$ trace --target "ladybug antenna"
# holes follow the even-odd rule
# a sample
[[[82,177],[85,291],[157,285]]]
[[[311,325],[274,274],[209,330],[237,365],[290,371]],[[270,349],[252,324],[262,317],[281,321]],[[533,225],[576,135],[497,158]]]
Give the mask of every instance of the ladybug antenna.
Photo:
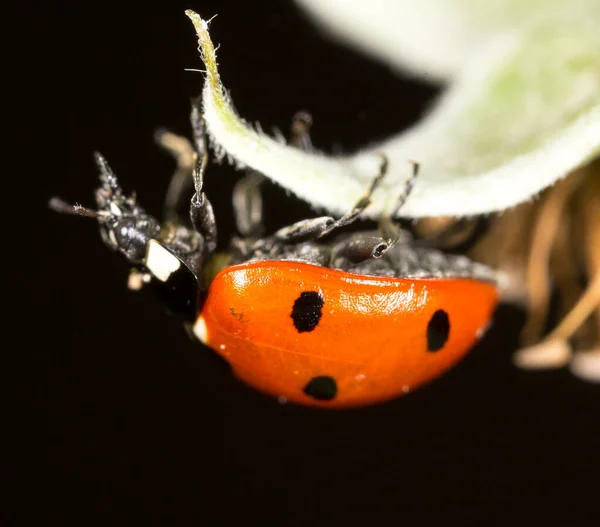
[[[72,205],[57,197],[52,197],[48,204],[51,210],[64,214],[68,214],[91,218],[98,219],[103,219],[111,215],[105,211],[98,211],[86,208],[77,204]]]
[[[419,174],[420,168],[420,164],[412,160],[408,160],[412,167],[412,173],[408,180],[405,181],[404,187],[390,216],[393,219],[397,219],[396,218],[410,195],[414,187],[416,181]]]

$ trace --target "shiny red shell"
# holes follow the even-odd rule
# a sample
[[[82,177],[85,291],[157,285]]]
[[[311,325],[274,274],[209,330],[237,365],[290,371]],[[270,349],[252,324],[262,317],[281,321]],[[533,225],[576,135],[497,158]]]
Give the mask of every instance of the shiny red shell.
[[[498,300],[498,294],[493,284],[469,279],[406,279],[361,275],[299,262],[275,260],[246,263],[228,267],[219,272],[212,282],[194,329],[196,335],[230,363],[235,375],[250,385],[282,400],[307,405],[335,407],[363,406],[396,398],[435,378],[461,359],[485,331]]]

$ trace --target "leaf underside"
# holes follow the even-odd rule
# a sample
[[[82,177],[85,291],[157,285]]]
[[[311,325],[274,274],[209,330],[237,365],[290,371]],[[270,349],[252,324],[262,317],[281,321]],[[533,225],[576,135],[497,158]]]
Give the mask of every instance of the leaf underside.
[[[380,144],[349,156],[337,157],[303,152],[254,130],[236,114],[219,77],[214,49],[206,23],[195,13],[187,11],[197,31],[200,51],[206,67],[206,80],[203,92],[203,108],[208,131],[213,143],[240,166],[253,168],[315,206],[337,213],[346,212],[362,196],[377,173],[383,152],[389,160],[389,168],[383,183],[365,212],[368,216],[377,217],[391,210],[411,171],[410,159],[422,166],[414,190],[399,214],[404,217],[445,216],[465,216],[502,210],[527,200],[600,152],[600,34],[592,24],[545,25],[525,31],[501,31],[485,39],[454,78],[449,88],[426,117],[414,127]],[[391,107],[403,101],[390,101]]]

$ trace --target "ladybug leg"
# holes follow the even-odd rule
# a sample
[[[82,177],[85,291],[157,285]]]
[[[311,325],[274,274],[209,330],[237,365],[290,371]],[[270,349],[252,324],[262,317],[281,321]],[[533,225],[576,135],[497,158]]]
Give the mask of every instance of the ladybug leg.
[[[307,111],[299,111],[292,117],[291,132],[291,138],[290,143],[301,150],[307,152],[311,152],[314,150],[309,132],[313,122],[312,117]]]
[[[208,161],[208,151],[205,149],[202,156],[196,159],[195,167],[193,173],[193,179],[195,191],[191,199],[190,206],[190,220],[195,231],[201,234],[204,239],[208,252],[213,252],[216,247],[216,237],[217,235],[216,222],[212,206],[202,189],[203,185],[203,177]]]
[[[178,211],[182,198],[188,190],[189,183],[193,182],[195,192],[191,199],[189,211],[190,219],[194,230],[203,236],[208,251],[212,252],[216,246],[216,222],[211,204],[202,190],[203,186],[203,177],[208,161],[208,150],[206,144],[206,132],[198,101],[193,101],[190,118],[193,134],[194,146],[185,138],[164,130],[159,130],[155,136],[157,142],[174,156],[177,162],[177,168],[170,182],[164,207],[166,221],[176,225],[182,224]]]
[[[388,250],[388,243],[379,236],[371,236],[360,233],[352,236],[336,244],[332,249],[330,267],[337,268],[347,267],[346,263],[355,264],[368,260],[381,258]]]
[[[193,180],[194,169],[196,162],[196,156],[202,156],[206,150],[205,130],[198,100],[192,102],[190,120],[193,133],[194,146],[187,138],[175,134],[164,129],[159,129],[155,134],[155,141],[175,158],[177,166],[169,184],[164,204],[163,214],[165,219],[172,223],[178,224],[182,223],[180,213],[184,197],[190,190]]]
[[[372,195],[386,175],[388,168],[388,160],[385,155],[381,154],[382,161],[380,166],[380,170],[376,176],[372,181],[367,193],[357,202],[353,209],[345,214],[337,220],[336,220],[323,232],[318,237],[322,237],[328,234],[335,229],[346,226],[354,222],[370,204]]]
[[[182,224],[178,211],[181,200],[189,185],[189,181],[193,182],[195,191],[192,197],[189,211],[190,217],[194,230],[202,235],[210,251],[216,246],[216,224],[212,207],[202,190],[203,184],[203,177],[208,161],[208,153],[205,149],[200,156],[195,152],[187,139],[165,131],[158,131],[157,140],[175,156],[178,166],[171,180],[164,205],[166,222],[177,226]]]
[[[208,154],[206,129],[200,107],[201,101],[201,97],[199,97],[192,102],[190,118],[196,154],[195,159],[195,164],[192,176],[195,191],[191,199],[190,206],[190,219],[194,229],[203,236],[208,251],[211,252],[216,248],[216,238],[217,234],[216,223],[212,206],[203,191],[203,177],[209,159]]]
[[[388,162],[386,157],[382,155],[382,164],[379,172],[372,182],[367,192],[356,204],[352,209],[337,220],[329,216],[325,216],[301,221],[283,228],[276,232],[273,236],[274,241],[282,243],[299,243],[307,241],[319,239],[329,234],[334,230],[348,225],[354,222],[371,202],[371,198],[372,194],[381,182],[387,171]]]
[[[335,222],[334,218],[327,216],[315,218],[300,221],[285,227],[277,231],[273,236],[274,240],[281,243],[300,243],[318,238],[332,226]]]
[[[264,175],[254,171],[249,173],[237,182],[233,190],[233,206],[237,230],[244,238],[256,239],[260,237],[263,229],[262,218],[263,206],[262,197],[260,191],[260,186],[265,179]]]
[[[199,96],[191,102],[190,122],[192,130],[195,149],[199,156],[203,155],[206,150],[207,152],[206,141],[206,131],[204,123],[204,119],[201,111],[202,97]]]
[[[204,173],[209,160],[208,155],[206,127],[205,129],[204,119],[201,112],[201,97],[199,97],[192,102],[190,118],[196,152],[195,165],[193,172],[194,193],[191,199],[190,206],[190,217],[192,225],[196,231],[203,236],[208,252],[213,252],[216,247],[217,228],[212,205],[202,190]]]
[[[390,215],[380,219],[379,226],[382,236],[387,242],[388,246],[387,250],[391,249],[399,240],[402,236],[402,230],[395,219],[411,193],[419,173],[420,165],[412,160],[411,162],[413,169],[412,174],[408,180],[407,180],[395,206]]]
[[[237,230],[245,239],[256,240],[261,236],[263,229],[262,219],[263,203],[260,191],[260,185],[267,179],[260,172],[252,171],[237,182],[233,191],[233,206]],[[292,119],[290,144],[309,153],[313,148],[309,133],[312,123],[312,117],[307,111],[298,111]],[[310,237],[314,232],[318,233],[322,232],[321,222],[317,221],[315,225],[307,224],[311,222],[302,222],[302,225],[296,225],[293,233],[288,229],[284,229],[279,233],[278,240],[286,240],[293,239],[298,230],[304,231],[299,237],[305,236]]]
[[[332,256],[333,266],[338,267],[337,260],[342,259],[354,263],[359,263],[366,260],[382,258],[403,236],[403,232],[393,219],[404,204],[410,194],[419,171],[419,165],[413,162],[413,174],[406,183],[402,193],[390,216],[380,220],[380,230],[382,237],[363,235],[353,236],[337,244],[333,249]],[[358,202],[354,209],[328,227],[325,234],[338,227],[350,223],[355,220],[358,216],[370,202],[370,196],[384,175],[387,168],[387,160],[385,157],[381,172],[373,183],[367,195]]]
[[[385,255],[406,233],[393,220],[396,216],[410,194],[419,171],[419,164],[413,162],[413,173],[407,182],[399,199],[390,216],[380,220],[380,230],[382,237],[373,236],[361,234],[353,236],[335,245],[332,252],[332,267],[341,267],[343,261],[355,264],[371,259],[378,259]],[[375,180],[368,195],[363,198],[367,200],[379,181]],[[387,159],[384,158],[384,164],[382,171],[378,177],[382,177],[387,167]],[[360,201],[355,210],[361,205]],[[345,219],[342,217],[339,221]]]
[[[175,134],[164,129],[156,130],[155,137],[155,142],[173,156],[177,165],[169,184],[163,208],[163,215],[166,221],[173,223],[181,223],[180,212],[183,202],[183,197],[189,192],[193,179],[193,173],[195,162],[195,153],[192,145],[187,138]]]

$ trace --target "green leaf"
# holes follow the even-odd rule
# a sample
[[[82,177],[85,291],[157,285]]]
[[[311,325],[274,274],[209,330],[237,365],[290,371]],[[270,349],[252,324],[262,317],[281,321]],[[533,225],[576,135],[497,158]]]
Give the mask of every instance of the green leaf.
[[[220,81],[215,54],[206,23],[195,13],[187,11],[197,31],[202,57],[206,66],[206,81],[203,92],[204,112],[208,130],[213,142],[241,166],[252,167],[314,205],[338,213],[348,211],[365,191],[378,169],[381,151],[389,158],[389,171],[366,213],[374,218],[390,210],[410,172],[410,159],[419,162],[422,169],[413,192],[400,213],[403,217],[479,214],[505,209],[528,199],[600,152],[600,32],[590,24],[541,25],[524,31],[502,32],[486,39],[463,67],[446,93],[427,117],[413,128],[377,146],[344,158],[305,153],[274,140],[255,130],[237,116]]]
[[[527,31],[531,28],[569,24],[592,23],[600,21],[600,1],[590,0],[368,0],[296,0],[314,19],[317,24],[335,38],[364,52],[399,70],[439,81],[449,81],[468,61],[468,57],[491,36],[510,30]]]

